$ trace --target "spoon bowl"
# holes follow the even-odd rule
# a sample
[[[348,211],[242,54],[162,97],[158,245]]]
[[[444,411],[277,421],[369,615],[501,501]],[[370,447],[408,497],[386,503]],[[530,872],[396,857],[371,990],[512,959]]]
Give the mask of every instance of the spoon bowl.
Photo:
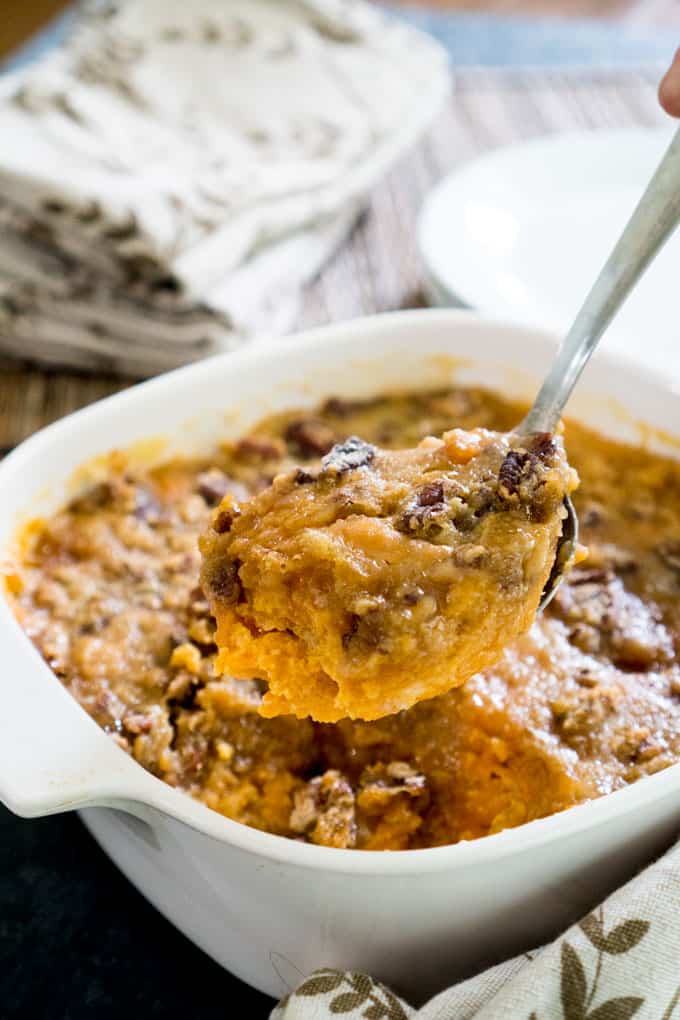
[[[543,591],[538,608],[539,613],[543,611],[552,600],[558,588],[574,561],[578,545],[579,531],[579,525],[577,513],[570,497],[566,496],[564,502],[566,513],[561,536],[558,543],[554,564]]]

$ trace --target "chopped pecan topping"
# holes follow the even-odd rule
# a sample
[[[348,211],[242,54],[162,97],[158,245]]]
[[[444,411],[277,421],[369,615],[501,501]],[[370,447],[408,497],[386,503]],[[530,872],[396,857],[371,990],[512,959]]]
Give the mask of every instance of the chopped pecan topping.
[[[238,576],[240,564],[237,560],[222,562],[207,579],[207,583],[211,592],[216,599],[225,604],[233,604],[239,601],[242,589]]]
[[[466,544],[455,550],[455,561],[457,565],[467,567],[480,567],[488,560],[488,551],[484,546],[476,544]]]
[[[358,614],[352,614],[349,623],[348,628],[342,636],[342,646],[346,649],[350,644],[358,629],[361,619]]]
[[[134,501],[134,508],[133,513],[136,518],[143,520],[149,523],[153,523],[158,521],[162,512],[160,504],[155,495],[148,488],[138,485],[135,486]]]
[[[627,729],[614,745],[614,751],[617,757],[622,762],[635,764],[652,760],[664,750],[662,744],[653,740],[651,732],[648,727],[632,727]]]
[[[153,716],[151,713],[137,712],[127,712],[122,721],[125,729],[132,734],[148,733],[151,729],[153,725]]]
[[[161,515],[161,506],[153,492],[145,487],[128,481],[129,490],[125,495],[120,494],[121,500],[126,501],[128,508],[138,520],[143,520],[150,524],[157,523]]]
[[[521,486],[535,473],[536,463],[536,458],[526,451],[510,450],[506,455],[501,465],[498,478],[499,486],[499,494],[502,499],[509,501],[519,496]]]
[[[153,491],[148,487],[140,484],[130,476],[126,476],[97,484],[87,490],[69,504],[69,510],[75,513],[92,514],[105,509],[115,510],[130,514],[139,519],[151,523],[157,522],[161,514],[161,506]]]
[[[229,532],[236,516],[232,509],[220,511],[214,521],[213,528],[218,534],[224,534]]]
[[[601,730],[605,720],[616,712],[618,705],[617,693],[597,686],[590,689],[583,689],[566,698],[552,702],[550,706],[556,731],[567,743],[578,742],[597,738],[597,733]]]
[[[555,455],[555,448],[554,439],[552,433],[544,432],[539,432],[531,435],[528,440],[527,445],[528,450],[539,458],[540,461],[545,464],[549,463]]]
[[[404,795],[409,798],[420,798],[427,792],[427,781],[424,775],[405,762],[395,761],[388,763],[379,763],[366,767],[361,775],[357,797],[358,806],[367,813],[381,811],[397,797]]]
[[[207,609],[207,602],[205,599],[205,594],[202,585],[198,584],[189,591],[190,607],[193,611],[195,605],[199,604]]]
[[[445,502],[444,484],[440,479],[426,484],[417,492],[406,508],[397,522],[398,529],[406,533],[414,534],[420,537],[432,538],[441,532],[442,528],[449,522],[449,512],[455,513],[456,508],[463,503],[454,496],[448,509]]]
[[[262,461],[277,460],[281,458],[285,452],[285,448],[282,442],[275,437],[252,435],[240,439],[236,446],[236,453],[246,460]]]
[[[494,504],[494,491],[490,484],[484,483],[469,491],[465,491],[461,488],[456,491],[449,482],[449,490],[445,492],[442,482],[433,482],[425,486],[408,504],[396,523],[398,530],[422,539],[436,540],[445,528],[454,528],[460,532],[470,532]]]
[[[555,497],[555,486],[550,484],[550,476],[549,469],[554,461],[555,447],[552,437],[547,433],[537,433],[524,439],[525,447],[512,449],[506,455],[500,467],[498,475],[498,499],[502,508],[504,504],[516,507],[524,507],[534,521],[544,521],[552,511]]]
[[[316,475],[301,468],[297,468],[294,475],[294,482],[299,485],[313,483],[316,479]]]
[[[247,491],[243,485],[231,479],[223,472],[217,468],[212,468],[197,475],[196,483],[198,491],[208,506],[215,507],[219,504],[225,495],[230,492],[238,498],[247,498]]]
[[[376,454],[376,450],[374,446],[355,436],[350,436],[349,438],[333,447],[322,460],[323,471],[339,474],[366,466],[372,462]]]
[[[344,649],[355,648],[371,649],[379,647],[384,637],[383,621],[381,607],[377,605],[372,607],[362,606],[355,612],[350,615],[346,631],[342,635],[342,645]]]
[[[328,453],[335,444],[337,437],[332,428],[323,421],[313,418],[295,420],[287,426],[284,437],[293,448],[294,452],[301,456],[309,458],[322,456]]]
[[[552,612],[564,621],[570,629],[569,637],[572,643],[587,653],[608,658],[622,669],[644,671],[673,660],[673,646],[671,636],[661,622],[658,613],[653,607],[625,589],[620,579],[611,572],[601,571],[597,572],[575,571],[574,576],[560,586],[552,605]]]
[[[188,636],[199,648],[203,654],[209,654],[215,651],[216,647],[214,643],[215,629],[213,618],[209,615],[197,616],[189,622],[188,632]]]
[[[341,848],[354,847],[356,838],[355,799],[351,785],[344,775],[336,770],[328,770],[322,776],[318,776],[307,783],[303,789],[296,792],[290,819],[290,827],[293,832],[304,835],[313,843]]]
[[[441,480],[428,483],[419,490],[409,504],[396,525],[400,530],[406,533],[418,533],[418,537],[432,537],[440,532],[447,521],[446,508],[444,501],[444,488]]]
[[[92,513],[99,509],[103,509],[110,505],[113,501],[113,487],[111,483],[107,482],[102,482],[90,487],[69,503],[68,510],[75,513]]]
[[[444,498],[444,493],[443,484],[440,480],[426,484],[417,494],[417,501],[420,506],[427,507],[442,505]]]
[[[166,695],[169,703],[176,709],[188,709],[194,707],[194,697],[200,686],[200,682],[196,675],[184,669],[180,669],[171,679],[166,690]]]
[[[448,521],[443,503],[432,506],[423,506],[416,500],[408,505],[406,509],[397,520],[396,525],[399,530],[407,534],[411,534],[419,538],[433,538],[441,532],[443,527]]]

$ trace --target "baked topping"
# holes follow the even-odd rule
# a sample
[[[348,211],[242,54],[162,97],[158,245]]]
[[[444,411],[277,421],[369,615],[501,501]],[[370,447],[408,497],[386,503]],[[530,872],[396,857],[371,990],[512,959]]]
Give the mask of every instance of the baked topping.
[[[674,654],[673,643],[669,632],[660,621],[660,616],[653,606],[647,605],[636,596],[625,589],[620,579],[608,570],[575,570],[571,583],[560,586],[555,597],[554,612],[570,627],[570,639],[576,646],[592,655],[603,656],[621,669],[632,670],[643,670],[671,662]]]
[[[680,628],[680,594],[672,544],[680,533],[680,465],[632,448],[611,443],[573,424],[567,433],[570,456],[583,479],[575,498],[590,560],[570,576],[558,599],[494,666],[470,678],[464,686],[386,719],[320,725],[289,716],[266,720],[259,713],[267,682],[216,676],[215,623],[199,579],[198,535],[212,524],[217,538],[251,493],[261,491],[275,475],[293,473],[296,457],[283,437],[296,412],[264,423],[242,441],[230,442],[199,461],[182,461],[151,471],[133,471],[120,455],[113,457],[105,481],[87,488],[70,506],[27,532],[22,567],[11,574],[17,617],[62,682],[112,738],[147,769],[212,808],[243,823],[300,840],[373,850],[431,846],[478,837],[558,811],[680,761],[680,670],[674,648]],[[481,425],[503,433],[522,417],[523,409],[482,390],[460,390],[379,398],[313,412],[333,431],[334,442],[356,433],[373,446],[413,447],[426,436],[459,426],[466,437]],[[320,458],[306,458],[299,486],[331,490],[343,499],[335,513],[349,513],[345,483],[354,477],[364,482],[351,493],[356,506],[370,507],[374,464],[319,481]],[[342,628],[349,649],[380,648],[385,635],[379,624],[383,606],[379,599],[358,599]],[[475,578],[489,551],[467,527],[488,496],[469,512],[457,509],[457,535],[452,567]],[[430,622],[438,604],[418,576],[395,588],[395,607]],[[444,472],[422,481],[422,509],[452,506],[453,492],[436,487]],[[230,506],[220,511],[199,485],[222,485],[229,480]],[[491,492],[503,460],[487,476]],[[231,574],[223,581],[233,597],[236,587]],[[397,499],[394,514],[408,508]]]
[[[325,474],[338,475],[367,466],[374,460],[376,453],[376,448],[355,436],[351,436],[344,441],[333,446],[331,450],[322,458],[322,469]]]
[[[330,770],[312,780],[301,790],[295,794],[293,809],[290,816],[290,826],[293,832],[306,836],[312,842],[324,845],[342,848],[354,847],[356,838],[355,799],[353,790],[347,779],[336,770]]]
[[[270,684],[261,709],[266,715],[291,714],[331,722],[344,717],[371,719],[394,713],[458,685],[500,657],[504,646],[530,627],[553,563],[564,516],[564,497],[576,484],[560,442],[547,435],[516,437],[479,430],[446,432],[442,439],[427,438],[414,450],[385,451],[353,435],[332,448],[315,474],[299,468],[276,477],[271,487],[250,501],[226,532],[213,525],[202,540],[205,580],[217,622],[218,669],[240,676],[259,675]],[[221,598],[218,583],[224,571],[238,579],[239,591]]]

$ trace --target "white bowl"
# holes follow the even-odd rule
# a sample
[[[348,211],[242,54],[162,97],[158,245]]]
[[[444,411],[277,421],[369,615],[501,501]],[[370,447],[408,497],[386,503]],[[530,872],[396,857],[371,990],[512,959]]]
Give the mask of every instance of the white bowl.
[[[470,968],[541,942],[580,914],[666,845],[680,825],[680,764],[599,800],[491,837],[447,847],[399,852],[337,850],[289,841],[230,821],[148,774],[105,735],[61,686],[14,620],[8,605],[0,598],[2,665],[0,672],[0,798],[24,817],[82,808],[86,824],[112,859],[157,908],[217,961],[260,990],[278,996],[309,970],[322,965],[367,970],[415,999],[437,990]],[[554,350],[554,340],[542,332],[480,319],[466,312],[418,311],[355,321],[271,344],[263,344],[182,369],[103,401],[61,421],[27,441],[0,465],[0,560],[6,555],[21,520],[59,507],[71,490],[69,480],[80,464],[105,451],[159,435],[167,437],[164,453],[196,450],[217,437],[236,434],[268,412],[292,406],[310,406],[329,395],[365,396],[393,388],[444,386],[454,381],[483,383],[514,396],[530,397]],[[680,403],[670,384],[618,359],[599,357],[588,367],[571,411],[606,433],[639,441],[641,420],[646,437],[664,452],[678,452],[668,435],[680,435]]]

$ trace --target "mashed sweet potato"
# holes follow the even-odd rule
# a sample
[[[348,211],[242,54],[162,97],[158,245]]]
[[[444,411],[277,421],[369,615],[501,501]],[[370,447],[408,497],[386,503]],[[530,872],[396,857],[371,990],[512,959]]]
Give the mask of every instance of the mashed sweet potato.
[[[385,449],[415,447],[424,437],[454,428],[508,431],[520,420],[524,409],[486,390],[455,387],[444,392],[416,393],[359,402],[332,400],[313,412],[286,412],[196,460],[177,461],[152,470],[133,470],[121,455],[112,459],[107,478],[28,531],[12,571],[12,600],[17,616],[60,681],[119,745],[154,775],[237,821],[284,836],[333,847],[394,850],[426,847],[479,837],[538,818],[612,791],[680,761],[680,464],[632,446],[611,442],[574,423],[566,423],[565,444],[582,481],[574,497],[589,558],[571,574],[546,612],[491,666],[455,689],[385,719],[321,724],[284,715],[269,720],[260,715],[264,683],[220,677],[216,671],[215,623],[199,579],[198,537],[207,529],[225,493],[242,502],[297,466],[313,475],[332,446],[352,435]]]
[[[575,474],[567,465],[561,441],[546,434],[516,437],[486,431],[453,429],[439,438],[427,437],[414,449],[388,451],[354,436],[334,446],[313,472],[299,467],[275,478],[270,487],[243,505],[227,493],[200,545],[204,556],[202,583],[217,623],[218,669],[228,675],[263,678],[269,684],[260,709],[268,717],[291,714],[330,723],[346,717],[370,720],[389,715],[447,691],[498,660],[506,646],[529,629],[554,561],[563,521],[565,495],[575,487]]]

